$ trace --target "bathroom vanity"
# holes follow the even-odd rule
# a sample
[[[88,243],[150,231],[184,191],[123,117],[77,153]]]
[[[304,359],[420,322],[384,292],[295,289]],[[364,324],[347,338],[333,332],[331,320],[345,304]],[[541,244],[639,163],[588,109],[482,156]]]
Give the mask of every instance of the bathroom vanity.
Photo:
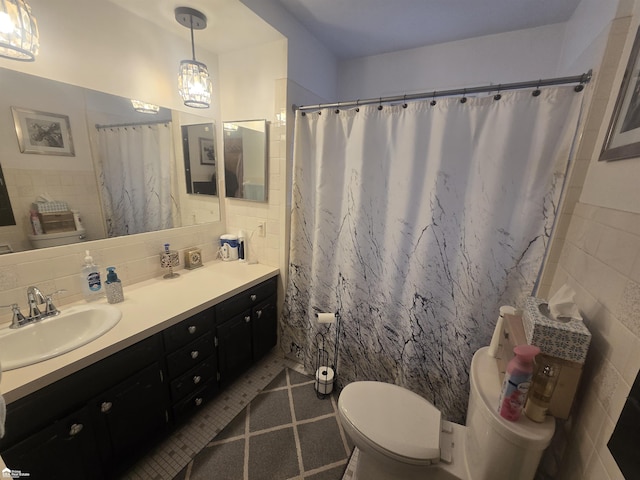
[[[220,262],[192,271],[181,271],[179,278],[168,280],[157,279],[125,288],[125,302],[117,305],[122,311],[122,319],[113,329],[87,345],[47,361],[3,373],[1,389],[8,403],[6,434],[0,442],[0,454],[9,468],[30,474],[31,478],[63,479],[110,478],[125,470],[150,447],[162,439],[271,349],[277,342],[277,269],[262,265],[248,265],[235,262]]]

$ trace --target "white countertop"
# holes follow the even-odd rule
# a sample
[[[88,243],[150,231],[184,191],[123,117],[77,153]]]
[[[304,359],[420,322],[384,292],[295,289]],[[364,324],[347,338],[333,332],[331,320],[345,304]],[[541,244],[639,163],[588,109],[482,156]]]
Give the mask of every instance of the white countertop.
[[[157,278],[124,287],[125,302],[113,305],[121,310],[122,318],[114,328],[95,340],[66,354],[29,366],[3,372],[0,390],[6,401],[10,403],[154,334],[230,297],[244,290],[278,274],[278,269],[267,265],[216,261],[194,270],[179,270],[179,278],[169,279]],[[74,304],[59,307],[62,311]],[[94,303],[107,303],[105,298]]]

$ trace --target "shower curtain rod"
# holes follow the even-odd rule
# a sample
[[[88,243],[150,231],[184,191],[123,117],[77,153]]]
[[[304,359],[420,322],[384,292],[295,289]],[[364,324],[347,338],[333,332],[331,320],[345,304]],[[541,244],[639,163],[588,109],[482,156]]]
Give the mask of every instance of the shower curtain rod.
[[[428,92],[430,93],[420,93],[373,98],[360,100],[302,106],[293,106],[294,111],[299,110],[303,112],[327,108],[356,107],[361,105],[378,104],[441,97],[493,92],[499,92],[507,90],[513,90],[556,85],[579,83],[575,88],[578,92],[582,90],[582,85],[588,83],[592,77],[592,69],[580,75],[536,80],[538,81],[532,81],[483,86],[477,87],[463,88]]]
[[[130,123],[118,124],[106,124],[108,125],[95,124],[95,128],[98,129],[112,128],[125,127],[146,126],[147,125],[168,124],[172,121],[169,120],[163,120],[165,121],[145,122]]]

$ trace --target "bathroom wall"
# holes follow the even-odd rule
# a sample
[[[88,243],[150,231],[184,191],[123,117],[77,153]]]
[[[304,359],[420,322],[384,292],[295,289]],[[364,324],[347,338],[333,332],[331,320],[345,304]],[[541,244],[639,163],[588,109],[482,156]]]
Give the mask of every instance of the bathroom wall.
[[[613,21],[585,11],[598,12],[603,6],[590,0],[582,3],[584,14],[576,26],[591,31],[592,36],[587,47],[605,52],[593,86],[593,101],[586,112],[584,130],[571,174],[569,198],[563,206],[563,225],[556,231],[554,248],[545,267],[546,276],[539,295],[547,298],[566,282],[577,292],[576,300],[593,337],[571,421],[558,423],[558,432],[545,459],[546,470],[561,480],[594,480],[623,479],[622,474],[606,446],[640,367],[640,219],[637,181],[640,176],[640,158],[604,163],[598,161],[626,64],[640,21],[638,1],[620,1],[613,13]],[[600,25],[603,20],[607,21],[607,28],[602,31],[593,24]]]

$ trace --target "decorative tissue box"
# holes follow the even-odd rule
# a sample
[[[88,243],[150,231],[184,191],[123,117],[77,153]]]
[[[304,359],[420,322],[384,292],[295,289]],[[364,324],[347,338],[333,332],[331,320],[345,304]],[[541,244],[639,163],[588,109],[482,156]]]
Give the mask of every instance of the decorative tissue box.
[[[57,213],[68,212],[69,210],[67,202],[59,201],[50,201],[48,202],[38,202],[32,203],[32,209],[41,214],[46,213]]]
[[[567,322],[557,321],[549,316],[548,311],[547,301],[534,297],[528,297],[525,302],[525,306],[522,318],[526,337],[528,343],[539,347],[544,354],[582,364],[584,363],[591,340],[591,334],[581,320],[572,320]]]

